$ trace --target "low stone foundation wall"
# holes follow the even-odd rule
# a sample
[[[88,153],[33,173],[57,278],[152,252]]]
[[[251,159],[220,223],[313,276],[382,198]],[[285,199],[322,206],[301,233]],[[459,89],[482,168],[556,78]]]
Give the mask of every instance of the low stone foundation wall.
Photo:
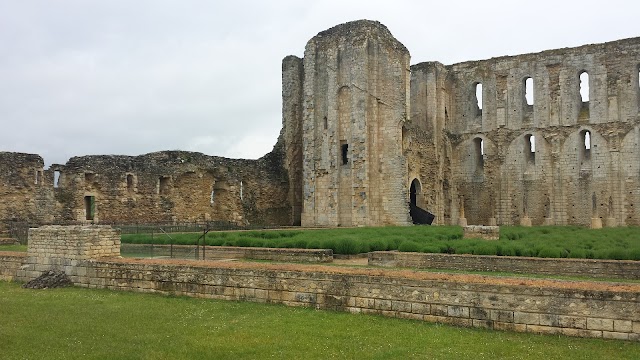
[[[22,265],[26,262],[27,257],[27,253],[15,252],[0,252],[0,280],[5,281],[13,281],[18,271]]]
[[[85,287],[182,295],[217,299],[280,303],[291,306],[301,306],[373,314],[466,326],[516,331],[640,341],[640,284],[587,281],[560,281],[458,274],[444,274],[404,270],[352,268],[320,265],[149,259],[126,259],[113,256],[120,245],[113,241],[115,233],[95,229],[52,229],[27,255],[0,253],[0,273],[3,279],[27,281],[39,276],[42,271],[62,268],[76,285]],[[113,250],[103,248],[111,246]]]
[[[368,264],[373,266],[392,267],[400,267],[424,269],[447,269],[469,271],[482,271],[505,272],[529,274],[578,276],[584,277],[622,279],[640,279],[640,261],[599,260],[587,259],[557,259],[518,257],[497,256],[417,253],[399,252],[373,252],[369,254]]]
[[[501,278],[473,275],[452,275],[390,270],[359,269],[310,265],[146,260],[112,259],[82,262],[72,280],[81,286],[132,291],[153,292],[219,299],[264,302],[373,314],[466,326],[516,331],[631,340],[640,340],[640,284],[615,285],[606,283],[532,280],[517,278]]]
[[[288,262],[319,263],[333,262],[333,251],[330,249],[299,249],[277,248],[234,247],[220,246],[205,246],[204,254],[200,246],[196,258],[195,246],[173,245],[173,257],[200,259],[204,258],[207,259],[242,259],[265,260]],[[171,256],[171,247],[167,245],[135,244],[121,244],[121,250],[124,252],[136,252],[153,254],[153,256]]]
[[[499,240],[499,226],[492,226],[472,225],[467,226],[463,226],[463,238],[474,238],[488,240]]]

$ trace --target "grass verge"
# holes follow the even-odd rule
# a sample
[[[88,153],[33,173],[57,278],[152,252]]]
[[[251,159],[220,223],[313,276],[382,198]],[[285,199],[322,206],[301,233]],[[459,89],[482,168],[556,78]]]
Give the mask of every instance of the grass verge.
[[[597,339],[586,339],[459,328],[414,321],[300,308],[291,308],[275,305],[221,301],[75,288],[40,290],[27,290],[14,283],[0,282],[0,347],[3,359],[197,359],[230,358],[236,359],[283,358],[323,359],[328,358],[405,359],[586,359],[636,359],[640,357],[640,343]]]
[[[13,245],[0,245],[0,251],[9,251],[26,252],[27,250],[27,245],[15,245],[11,244]]]

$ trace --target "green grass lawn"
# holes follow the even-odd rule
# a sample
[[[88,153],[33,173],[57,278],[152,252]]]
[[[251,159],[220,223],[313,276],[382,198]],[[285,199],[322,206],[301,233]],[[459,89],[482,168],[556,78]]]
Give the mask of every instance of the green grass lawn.
[[[636,227],[628,227],[593,229],[571,226],[517,227],[501,227],[500,241],[481,241],[474,239],[462,239],[462,228],[455,226],[411,226],[407,227],[383,227],[304,230],[284,230],[221,232],[209,232],[206,237],[206,243],[210,245],[301,248],[330,248],[337,254],[353,254],[379,250],[395,250],[417,252],[512,256],[526,256],[555,258],[568,257],[573,258],[622,259],[640,260],[640,230]],[[163,234],[122,234],[123,243],[194,244],[202,233],[177,233],[170,235],[171,239]]]
[[[76,288],[37,290],[22,289],[16,283],[0,282],[0,359],[259,359],[266,358],[289,359],[317,359],[336,358],[359,359],[618,359],[640,359],[640,343],[597,339],[586,339],[459,328],[406,320],[264,304],[232,302]]]
[[[26,252],[27,250],[27,245],[0,245],[0,251],[11,251]]]

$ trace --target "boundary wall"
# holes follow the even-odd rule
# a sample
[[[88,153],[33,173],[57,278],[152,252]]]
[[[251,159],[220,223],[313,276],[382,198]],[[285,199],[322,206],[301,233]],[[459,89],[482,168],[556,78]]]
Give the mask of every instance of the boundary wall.
[[[48,256],[32,256],[32,249],[26,254],[0,253],[0,277],[5,280],[29,281],[42,271],[62,268],[75,284],[83,287],[182,295],[215,299],[263,302],[372,314],[465,326],[515,331],[640,341],[640,284],[587,281],[562,281],[474,275],[448,274],[385,269],[365,269],[316,265],[180,260],[125,259],[114,256],[120,245],[112,241],[112,252],[103,249],[110,239],[89,240],[84,235],[92,232],[97,236],[109,233],[108,229],[93,226],[86,229],[40,228],[43,243],[56,244]],[[51,262],[51,258],[64,259],[60,254],[76,258]],[[78,248],[87,250],[78,253]],[[110,236],[115,237],[116,230]]]
[[[445,254],[394,252],[379,251],[369,253],[368,260],[368,265],[372,266],[426,269],[445,269],[469,271],[483,271],[531,274],[554,275],[617,279],[629,279],[636,280],[640,279],[640,261],[624,260],[565,259],[551,258],[541,258],[479,255]]]
[[[282,248],[237,247],[229,246],[206,246],[204,253],[204,259],[212,260],[217,259],[245,259],[296,262],[315,263],[325,263],[333,261],[333,251],[330,249],[304,249]],[[156,256],[171,256],[171,245],[141,244],[121,244],[122,251],[141,252],[148,252],[152,253]],[[199,248],[197,257],[194,251],[195,245],[173,245],[173,255],[179,257],[187,258],[188,256],[194,259],[202,259],[203,256],[202,247]]]

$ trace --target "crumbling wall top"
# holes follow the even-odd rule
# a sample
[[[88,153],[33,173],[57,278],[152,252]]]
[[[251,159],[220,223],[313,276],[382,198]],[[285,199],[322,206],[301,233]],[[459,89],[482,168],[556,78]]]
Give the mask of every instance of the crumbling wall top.
[[[311,43],[319,44],[327,42],[332,43],[334,39],[339,41],[339,43],[356,43],[368,38],[375,38],[379,41],[391,47],[400,52],[409,53],[408,49],[399,41],[394,37],[385,25],[377,21],[365,20],[357,20],[337,25],[320,32],[308,42],[307,46]]]

